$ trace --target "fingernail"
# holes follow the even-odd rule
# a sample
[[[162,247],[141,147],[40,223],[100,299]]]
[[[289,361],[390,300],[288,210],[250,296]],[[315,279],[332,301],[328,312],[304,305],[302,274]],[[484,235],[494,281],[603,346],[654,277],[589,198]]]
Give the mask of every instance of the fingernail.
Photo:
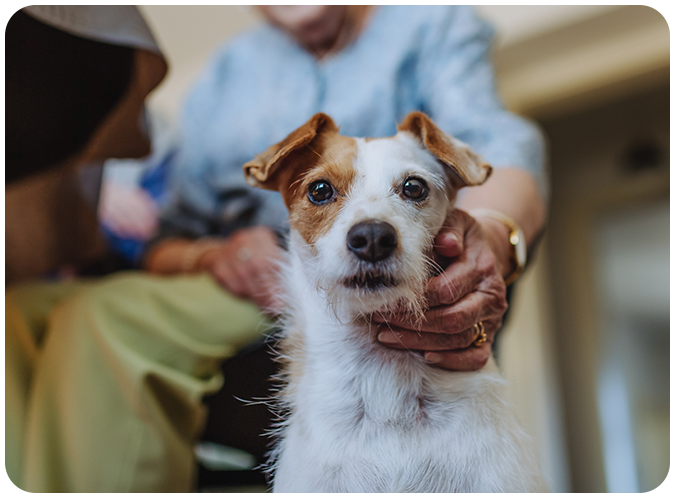
[[[397,343],[398,339],[394,333],[394,332],[388,329],[384,329],[383,331],[378,334],[378,340],[383,343]]]
[[[429,353],[425,353],[425,360],[429,363],[437,363],[441,361],[442,359],[441,355],[438,354],[433,352],[427,352]]]

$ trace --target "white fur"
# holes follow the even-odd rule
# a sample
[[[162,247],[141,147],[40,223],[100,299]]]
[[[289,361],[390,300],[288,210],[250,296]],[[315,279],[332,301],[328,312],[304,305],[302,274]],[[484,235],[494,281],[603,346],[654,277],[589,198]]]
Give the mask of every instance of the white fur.
[[[520,429],[503,396],[505,384],[491,359],[486,368],[475,372],[450,372],[428,365],[419,353],[387,348],[376,342],[376,326],[370,322],[373,312],[390,310],[402,303],[421,309],[424,282],[430,275],[429,257],[434,235],[440,230],[456,196],[440,163],[406,133],[399,133],[395,138],[368,141],[358,140],[358,154],[354,163],[358,174],[331,229],[313,245],[307,245],[296,230],[290,235],[289,262],[285,274],[289,307],[286,335],[301,338],[301,346],[288,354],[302,369],[286,374],[286,387],[279,393],[279,407],[287,416],[277,430],[279,440],[271,458],[274,492],[515,492],[546,490],[528,439]],[[360,265],[346,247],[346,234],[354,224],[367,219],[382,219],[397,228],[400,247],[386,265],[386,270],[398,278],[400,286],[370,292],[343,287],[341,283]],[[394,188],[411,175],[425,179],[431,191],[428,203],[418,206],[396,193]]]

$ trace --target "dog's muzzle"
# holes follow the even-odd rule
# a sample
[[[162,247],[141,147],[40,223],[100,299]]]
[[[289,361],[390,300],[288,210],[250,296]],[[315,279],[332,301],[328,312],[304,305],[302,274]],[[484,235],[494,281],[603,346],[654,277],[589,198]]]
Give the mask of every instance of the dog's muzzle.
[[[398,238],[395,228],[389,223],[377,220],[368,220],[356,224],[350,229],[347,235],[347,247],[353,254],[361,260],[372,263],[376,263],[387,259],[392,255],[398,244]]]

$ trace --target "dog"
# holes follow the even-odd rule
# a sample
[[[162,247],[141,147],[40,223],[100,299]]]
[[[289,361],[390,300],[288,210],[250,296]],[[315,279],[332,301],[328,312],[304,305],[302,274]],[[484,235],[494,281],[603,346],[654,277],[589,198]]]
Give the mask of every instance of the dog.
[[[283,416],[274,433],[278,439],[270,458],[274,492],[526,492],[546,490],[530,440],[520,428],[503,396],[505,384],[491,359],[483,370],[472,372],[451,372],[428,364],[420,353],[387,348],[376,340],[377,327],[372,321],[373,314],[405,309],[416,319],[423,316],[425,282],[436,272],[432,255],[433,241],[451,211],[460,187],[483,184],[493,169],[463,143],[445,134],[422,112],[413,112],[404,119],[394,137],[369,139],[342,136],[330,116],[319,113],[283,140],[244,165],[245,178],[251,186],[279,191],[289,211],[290,231],[284,281],[288,307],[279,344],[283,384],[277,395],[277,408]]]

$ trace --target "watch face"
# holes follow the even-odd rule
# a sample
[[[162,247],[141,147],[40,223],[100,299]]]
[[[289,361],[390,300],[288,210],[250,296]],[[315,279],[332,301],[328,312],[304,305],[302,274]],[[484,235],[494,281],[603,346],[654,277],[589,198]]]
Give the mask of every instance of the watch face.
[[[516,261],[519,268],[523,268],[525,265],[527,257],[527,251],[524,239],[524,236],[521,230],[519,230],[511,235],[511,243],[514,244]]]

